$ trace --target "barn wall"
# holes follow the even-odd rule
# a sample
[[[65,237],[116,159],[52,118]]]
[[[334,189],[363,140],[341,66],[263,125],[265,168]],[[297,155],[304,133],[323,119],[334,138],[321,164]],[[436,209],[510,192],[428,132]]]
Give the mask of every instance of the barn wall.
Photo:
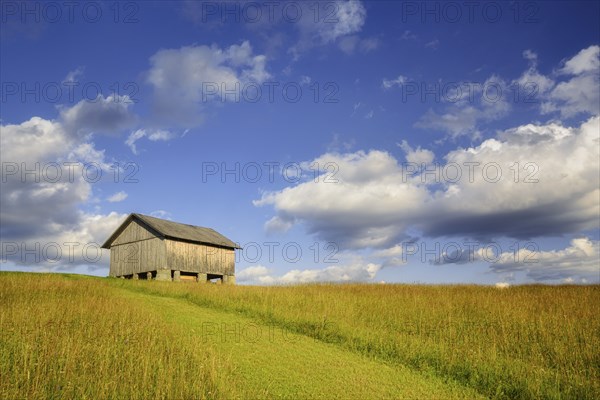
[[[168,267],[173,270],[177,270],[187,272],[193,272],[226,275],[235,275],[235,254],[233,249],[227,249],[185,242],[169,240],[165,240],[168,263]]]
[[[133,220],[121,233],[113,242],[111,246],[119,245],[136,242],[141,240],[145,240],[155,238],[155,235],[139,224],[137,221]]]
[[[134,242],[111,246],[110,263],[110,276],[119,276],[152,271],[168,268],[166,258],[166,248],[164,240],[157,238],[153,238]]]

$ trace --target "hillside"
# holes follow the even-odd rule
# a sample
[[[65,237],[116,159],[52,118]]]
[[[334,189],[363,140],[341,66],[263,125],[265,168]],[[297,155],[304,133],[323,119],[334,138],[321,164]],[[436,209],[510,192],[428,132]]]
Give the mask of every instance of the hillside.
[[[600,397],[600,319],[597,312],[600,301],[600,286],[524,286],[501,290],[489,287],[467,286],[368,285],[315,285],[280,287],[225,286],[134,281],[67,275],[0,273],[0,398],[394,398],[557,398],[590,399]]]

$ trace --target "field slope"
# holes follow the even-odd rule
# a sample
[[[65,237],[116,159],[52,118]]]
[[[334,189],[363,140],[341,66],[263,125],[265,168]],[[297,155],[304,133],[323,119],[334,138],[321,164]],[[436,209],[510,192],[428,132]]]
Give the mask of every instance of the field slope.
[[[597,398],[600,393],[599,322],[597,313],[600,297],[599,287],[523,287],[500,291],[493,288],[386,285],[317,285],[286,287],[248,287],[127,281],[67,275],[0,273],[0,398],[408,398],[413,399],[482,398]]]

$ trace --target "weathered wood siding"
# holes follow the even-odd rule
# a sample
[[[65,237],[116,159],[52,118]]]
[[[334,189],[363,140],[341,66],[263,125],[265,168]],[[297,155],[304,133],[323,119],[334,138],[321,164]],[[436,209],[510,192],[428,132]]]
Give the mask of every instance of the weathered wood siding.
[[[167,263],[165,241],[159,238],[152,238],[134,242],[130,242],[118,245],[112,244],[110,251],[110,276],[115,276],[130,275],[134,273],[139,273],[159,270],[168,268]]]
[[[120,245],[139,241],[144,240],[155,238],[155,235],[135,221],[132,221],[119,235],[113,242],[112,246]]]
[[[235,254],[233,249],[228,249],[185,242],[169,240],[165,240],[168,265],[169,269],[182,271],[226,275],[235,275]]]

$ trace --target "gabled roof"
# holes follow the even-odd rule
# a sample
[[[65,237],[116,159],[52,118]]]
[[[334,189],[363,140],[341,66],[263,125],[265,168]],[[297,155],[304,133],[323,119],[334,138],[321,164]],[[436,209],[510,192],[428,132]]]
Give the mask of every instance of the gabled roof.
[[[108,249],[112,243],[130,223],[134,220],[149,230],[158,237],[162,238],[185,241],[202,244],[214,245],[229,248],[241,249],[237,244],[214,230],[210,228],[203,227],[180,223],[153,217],[136,213],[132,213],[128,217],[105,242],[101,247]]]

